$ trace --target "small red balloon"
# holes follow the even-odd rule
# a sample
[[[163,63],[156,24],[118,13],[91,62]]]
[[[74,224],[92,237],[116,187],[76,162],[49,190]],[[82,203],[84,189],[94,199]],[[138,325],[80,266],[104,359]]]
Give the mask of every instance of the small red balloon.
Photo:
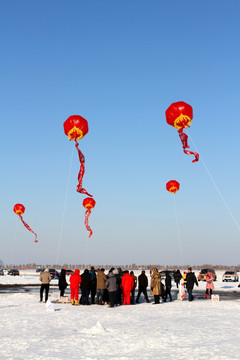
[[[83,205],[86,209],[90,209],[94,208],[96,203],[94,199],[92,198],[85,198],[83,201]]]
[[[175,180],[170,180],[166,185],[167,192],[168,191],[172,193],[176,193],[179,190],[180,186],[180,184]]]
[[[85,223],[86,229],[90,232],[89,234],[89,238],[91,237],[92,233],[92,231],[89,225],[88,224],[88,219],[91,213],[91,209],[93,209],[94,208],[96,203],[94,199],[92,198],[85,198],[83,201],[83,205],[86,209],[85,216]]]
[[[38,242],[37,237],[37,235],[23,219],[22,215],[25,211],[25,207],[21,204],[15,204],[13,209],[14,213],[16,213],[19,217],[25,227],[31,232],[35,235],[35,239],[34,242],[36,243]]]
[[[25,207],[21,204],[15,204],[13,210],[17,215],[22,215],[25,211]]]

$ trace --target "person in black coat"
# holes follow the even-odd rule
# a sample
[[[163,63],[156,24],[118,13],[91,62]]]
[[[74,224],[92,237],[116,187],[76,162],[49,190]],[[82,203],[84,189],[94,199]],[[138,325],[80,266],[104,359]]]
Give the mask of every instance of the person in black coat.
[[[138,277],[138,294],[136,299],[136,303],[139,303],[139,299],[142,292],[143,293],[147,303],[149,303],[150,302],[148,298],[147,293],[148,279],[146,275],[144,270],[142,270],[142,272]]]
[[[90,284],[90,292],[91,300],[91,304],[95,304],[96,289],[97,285],[96,274],[94,267],[92,265],[90,272],[89,272],[91,277]]]
[[[198,282],[195,275],[192,271],[192,269],[190,266],[188,269],[188,272],[186,276],[186,286],[188,293],[188,297],[189,301],[192,301],[193,299],[192,291],[195,283],[198,287]]]
[[[113,270],[113,274],[114,274],[117,280],[117,286],[115,302],[116,305],[122,305],[122,293],[121,284],[123,273],[121,268],[118,268]]]
[[[172,279],[168,271],[166,271],[165,282],[165,291],[164,302],[166,302],[168,295],[171,303],[172,300],[171,291],[172,284],[171,283]]]
[[[88,269],[85,269],[83,274],[81,276],[82,281],[81,284],[81,292],[82,294],[80,303],[83,305],[89,305],[89,296],[90,288],[91,276]]]
[[[174,275],[173,275],[175,283],[176,283],[176,287],[178,288],[178,286],[182,278],[182,275],[179,269],[175,272],[174,271]]]
[[[61,269],[61,272],[60,272],[58,284],[60,292],[60,296],[64,296],[65,290],[67,288],[68,284],[66,281],[66,269]]]

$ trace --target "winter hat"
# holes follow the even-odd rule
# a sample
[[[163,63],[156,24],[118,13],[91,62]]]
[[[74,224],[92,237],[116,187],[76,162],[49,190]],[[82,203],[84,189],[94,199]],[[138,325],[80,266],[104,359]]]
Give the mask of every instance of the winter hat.
[[[115,269],[111,272],[115,275],[119,274],[118,273],[118,270],[116,269]]]
[[[192,267],[189,267],[188,270],[192,271]]]

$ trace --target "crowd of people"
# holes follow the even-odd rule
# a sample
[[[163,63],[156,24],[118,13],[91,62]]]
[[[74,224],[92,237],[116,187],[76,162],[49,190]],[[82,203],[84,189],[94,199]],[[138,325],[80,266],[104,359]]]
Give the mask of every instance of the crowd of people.
[[[120,268],[111,268],[107,275],[104,268],[96,269],[92,266],[90,270],[85,269],[80,276],[80,270],[76,269],[69,279],[70,284],[71,300],[72,305],[89,305],[93,304],[102,305],[108,304],[109,307],[139,303],[140,296],[143,294],[146,302],[150,303],[147,290],[149,284],[150,286],[150,292],[154,299],[153,304],[159,304],[161,298],[163,302],[172,301],[172,296],[171,292],[172,284],[172,280],[174,280],[178,289],[181,282],[187,290],[189,302],[194,299],[192,293],[194,285],[198,286],[198,282],[194,273],[191,267],[188,268],[188,271],[181,274],[180,270],[174,271],[172,279],[168,271],[165,271],[164,281],[158,269],[154,268],[151,272],[150,284],[144,270],[143,269],[137,279],[133,271],[123,270]],[[40,275],[41,286],[40,291],[40,302],[43,302],[43,294],[45,290],[45,302],[48,300],[49,286],[51,278],[48,268]],[[64,296],[68,284],[66,278],[66,269],[62,269],[60,273],[58,285],[60,292],[60,297]],[[205,298],[207,298],[209,293],[211,298],[214,286],[212,273],[208,273],[206,277],[206,289]],[[136,288],[138,291],[136,297]],[[78,294],[81,294],[80,299]]]

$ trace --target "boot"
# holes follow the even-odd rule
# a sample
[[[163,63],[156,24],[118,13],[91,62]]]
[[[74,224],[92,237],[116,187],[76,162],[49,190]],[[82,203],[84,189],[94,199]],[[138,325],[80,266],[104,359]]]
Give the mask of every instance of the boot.
[[[212,295],[210,295],[210,300],[212,297]]]
[[[208,295],[209,294],[205,294],[205,299],[207,299]],[[211,299],[211,296],[210,297]]]
[[[71,299],[71,304],[74,305],[74,299]]]
[[[75,300],[75,305],[80,305],[79,302],[79,300]]]

